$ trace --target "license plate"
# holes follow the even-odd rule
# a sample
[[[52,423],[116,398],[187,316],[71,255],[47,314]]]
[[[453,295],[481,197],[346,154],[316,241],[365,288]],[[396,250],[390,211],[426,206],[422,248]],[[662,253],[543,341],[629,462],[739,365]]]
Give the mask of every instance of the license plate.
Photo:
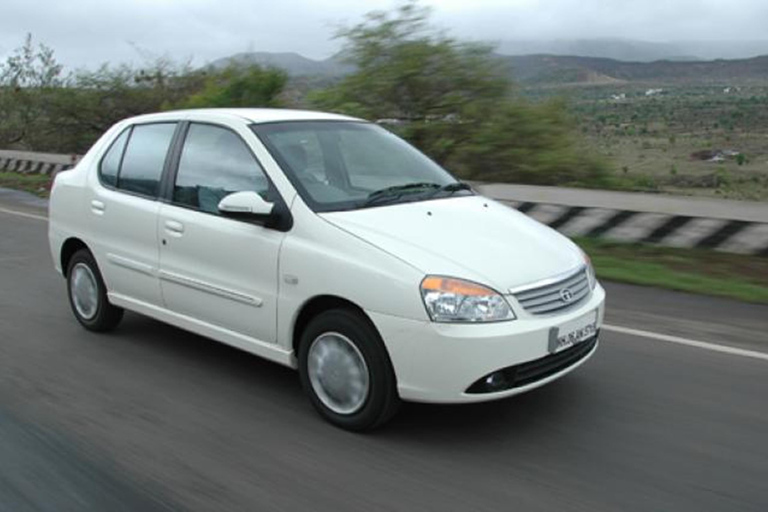
[[[552,354],[571,347],[588,339],[595,335],[597,331],[597,311],[593,311],[583,316],[565,323],[557,327],[550,328],[548,352]]]

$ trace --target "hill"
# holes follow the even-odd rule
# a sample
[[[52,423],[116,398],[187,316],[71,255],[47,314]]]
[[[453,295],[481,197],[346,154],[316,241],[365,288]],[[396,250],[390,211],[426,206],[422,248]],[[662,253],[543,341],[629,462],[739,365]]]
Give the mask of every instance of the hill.
[[[514,79],[525,84],[560,84],[573,83],[592,84],[618,82],[668,83],[683,82],[727,82],[764,81],[768,80],[768,55],[746,59],[734,60],[690,61],[686,62],[665,60],[652,62],[627,62],[604,58],[546,55],[502,56]]]
[[[662,60],[650,62],[629,62],[607,58],[538,54],[517,56],[498,55],[499,59],[515,80],[524,85],[550,85],[573,84],[595,85],[625,82],[652,83],[734,83],[754,81],[768,81],[768,55],[745,59],[729,60],[689,61]],[[322,60],[313,60],[294,53],[251,52],[238,54],[211,62],[209,66],[219,68],[232,64],[238,65],[255,64],[285,69],[291,77],[314,77],[329,79],[340,77],[354,69],[337,56]]]
[[[498,43],[497,52],[503,55],[520,56],[544,54],[551,55],[565,55],[613,59],[621,61],[640,62],[651,62],[659,60],[670,60],[681,61],[702,60],[699,51],[704,49],[696,46],[674,43],[661,43],[644,41],[608,38],[599,39],[567,39],[543,41],[529,40],[506,40]],[[740,55],[737,57],[748,57],[753,55]],[[768,54],[767,44],[764,52]]]
[[[256,64],[268,67],[276,67],[284,70],[291,76],[340,76],[350,71],[351,67],[343,63],[339,57],[333,56],[324,60],[315,60],[307,58],[294,52],[273,53],[269,52],[251,52],[247,53],[240,53],[211,62],[207,66],[218,69],[233,65],[241,65]]]
[[[768,54],[768,40],[724,40],[656,42],[619,38],[594,38],[588,39],[532,40],[503,40],[498,42],[497,52],[504,55],[513,55],[517,56],[538,54],[579,56],[615,59],[620,61],[643,62],[652,62],[662,60],[679,61],[729,59],[746,59],[761,55]]]

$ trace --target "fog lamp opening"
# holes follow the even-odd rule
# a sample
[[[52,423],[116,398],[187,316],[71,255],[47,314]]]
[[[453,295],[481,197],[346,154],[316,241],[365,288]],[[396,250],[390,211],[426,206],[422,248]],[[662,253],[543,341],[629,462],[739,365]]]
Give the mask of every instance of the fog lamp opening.
[[[478,394],[500,392],[509,389],[513,386],[514,379],[514,375],[508,375],[506,369],[502,369],[489,374],[475,382],[466,392],[470,393]]]

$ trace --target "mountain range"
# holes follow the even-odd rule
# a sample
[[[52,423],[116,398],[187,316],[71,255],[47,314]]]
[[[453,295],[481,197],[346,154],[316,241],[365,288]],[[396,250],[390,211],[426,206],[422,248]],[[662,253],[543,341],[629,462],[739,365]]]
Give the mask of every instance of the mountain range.
[[[768,55],[744,59],[701,61],[682,61],[662,60],[650,62],[628,62],[605,58],[545,55],[529,55],[501,57],[508,66],[512,77],[517,81],[524,84],[604,84],[622,82],[653,83],[677,83],[681,82],[716,83],[739,83],[753,81],[768,81]]]
[[[641,62],[651,62],[661,60],[683,61],[727,59],[744,59],[768,54],[768,40],[758,41],[692,41],[658,42],[612,38],[591,39],[529,40],[504,40],[497,43],[496,50],[500,54],[517,56],[524,55],[543,54],[606,58],[622,61]]]
[[[496,54],[502,65],[508,69],[512,78],[523,85],[558,84],[604,84],[629,82],[646,83],[702,82],[725,83],[752,81],[768,81],[768,55],[745,59],[689,60],[660,60],[649,62],[633,62],[601,57],[553,55],[547,54],[523,55],[506,55]],[[352,71],[354,67],[345,63],[339,55],[323,60],[313,60],[294,53],[249,52],[239,54],[212,62],[209,67],[220,68],[229,65],[241,66],[251,64],[281,68],[293,77],[320,77],[326,79],[338,78]]]

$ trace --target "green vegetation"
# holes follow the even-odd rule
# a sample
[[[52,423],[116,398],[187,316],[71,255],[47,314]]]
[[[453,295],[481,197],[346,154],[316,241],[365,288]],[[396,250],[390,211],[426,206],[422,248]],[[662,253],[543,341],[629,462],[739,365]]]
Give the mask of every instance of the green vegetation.
[[[208,74],[204,77],[202,90],[191,95],[175,105],[180,108],[233,107],[250,107],[254,106],[273,107],[278,107],[282,104],[279,97],[286,85],[288,78],[285,72],[273,69],[264,69],[258,66],[251,66],[244,68],[231,66],[215,73]]]
[[[610,188],[761,201],[768,200],[768,82],[753,79],[736,86],[740,77],[733,77],[731,82],[712,83],[676,81],[671,83],[656,82],[624,83],[596,86],[529,88],[522,91],[533,101],[545,101],[553,97],[565,95],[592,152],[603,156],[612,163]],[[653,88],[662,89],[662,93],[646,96],[646,91]]]
[[[51,180],[50,176],[38,174],[24,174],[13,172],[0,172],[0,187],[26,191],[41,197],[48,197]]]
[[[459,176],[472,179],[577,186],[608,186],[607,165],[582,148],[572,117],[563,101],[531,102],[515,94],[507,70],[491,51],[493,47],[457,41],[429,24],[429,10],[411,1],[391,12],[372,12],[362,23],[339,31],[346,43],[344,52],[354,71],[335,83],[298,97],[287,94],[288,77],[285,72],[252,65],[196,70],[161,59],[142,68],[103,66],[95,71],[81,71],[64,77],[51,49],[43,45],[33,46],[31,36],[0,69],[0,147],[60,153],[82,153],[115,121],[138,114],[174,108],[260,106],[311,106],[377,120],[391,120],[388,126]]]
[[[410,2],[391,13],[375,12],[368,15],[365,22],[340,31],[338,35],[346,41],[343,53],[355,70],[331,87],[309,94],[309,101],[316,107],[372,119],[391,120],[391,128],[459,176],[479,180],[600,187],[607,184],[607,168],[600,160],[581,149],[575,136],[575,127],[564,103],[557,100],[535,103],[513,94],[513,86],[506,70],[492,52],[492,47],[457,41],[429,25],[429,11]]]
[[[632,244],[585,238],[575,240],[591,257],[598,276],[603,279],[709,295],[721,296],[749,302],[768,303],[768,259],[755,256],[741,255],[705,250],[672,248],[648,245]]]
[[[0,148],[22,143],[35,137],[36,128],[40,127],[47,118],[51,95],[62,86],[60,76],[62,68],[55,60],[53,50],[43,45],[33,46],[31,36],[27,36],[24,45],[7,58],[6,64],[0,66]]]
[[[117,121],[131,116],[175,108],[236,106],[282,106],[280,96],[288,78],[283,71],[252,65],[238,68],[212,69],[192,69],[187,65],[160,59],[141,67],[104,65],[94,71],[80,71],[63,76],[61,67],[54,58],[53,50],[42,44],[35,46],[29,35],[22,47],[16,49],[0,67],[0,147],[58,153],[84,153],[103,132]]]

